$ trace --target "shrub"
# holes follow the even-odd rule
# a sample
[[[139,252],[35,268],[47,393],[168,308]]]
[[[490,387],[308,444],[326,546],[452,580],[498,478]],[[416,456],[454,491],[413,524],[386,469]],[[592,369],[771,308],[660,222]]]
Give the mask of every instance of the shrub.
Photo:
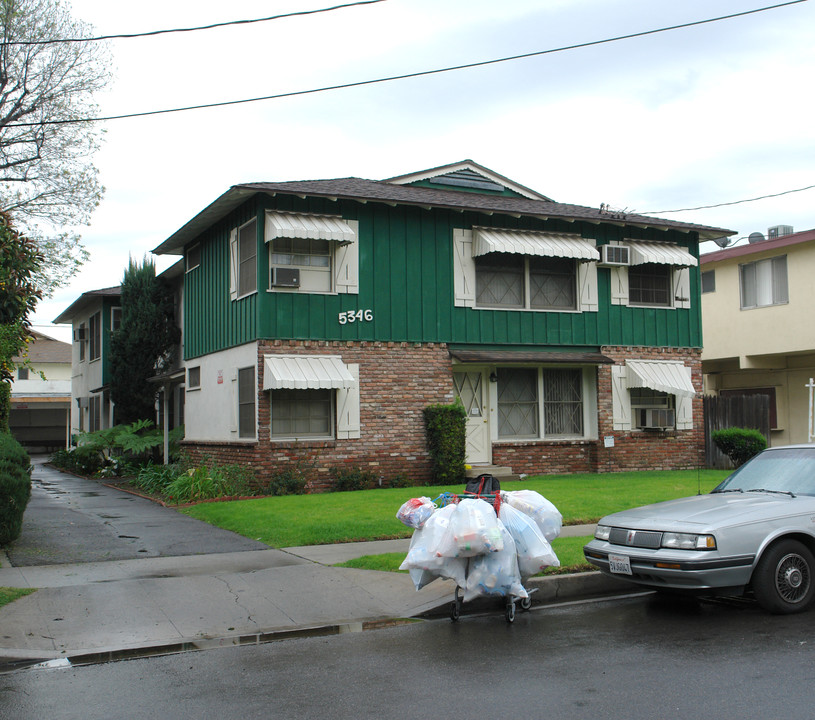
[[[94,447],[81,445],[67,450],[61,450],[54,453],[51,457],[51,462],[56,466],[62,469],[86,476],[92,476],[101,470],[106,464],[106,460]]]
[[[766,448],[767,444],[766,439],[762,433],[756,429],[732,427],[719,430],[715,430],[711,433],[711,437],[717,446],[731,461],[736,469],[752,457]]]
[[[200,467],[191,469],[180,475],[171,483],[167,487],[165,492],[168,499],[177,503],[185,503],[220,497],[227,495],[222,479],[205,467]]]
[[[131,484],[138,489],[152,495],[162,495],[166,494],[167,489],[182,472],[176,464],[164,465],[147,464],[140,469]]]
[[[358,467],[339,468],[334,467],[329,470],[334,480],[333,491],[354,491],[374,488],[378,483],[378,476],[374,473],[370,471],[365,471]]]
[[[433,481],[438,484],[460,483],[465,475],[466,412],[460,401],[449,405],[433,405],[424,409],[428,450],[433,463]]]
[[[23,515],[31,494],[31,468],[29,455],[10,434],[0,433],[0,546],[8,544],[19,537],[22,527]]]
[[[266,487],[267,494],[272,495],[294,495],[305,494],[308,481],[305,475],[296,468],[288,468],[283,470],[273,473],[269,482]]]

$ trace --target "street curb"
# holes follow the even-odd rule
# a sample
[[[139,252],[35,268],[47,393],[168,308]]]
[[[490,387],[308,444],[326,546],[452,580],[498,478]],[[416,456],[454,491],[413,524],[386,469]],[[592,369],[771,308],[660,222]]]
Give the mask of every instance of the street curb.
[[[228,636],[193,638],[160,644],[74,654],[55,658],[33,657],[24,650],[0,649],[0,674],[28,667],[60,668],[168,655],[221,648],[264,644],[287,640],[334,635],[386,628],[448,616],[452,594],[449,599],[440,600],[435,607],[421,611],[410,617],[386,617],[293,628],[277,629]],[[580,600],[588,600],[632,592],[632,584],[608,576],[598,571],[582,573],[529,578],[526,584],[527,589],[535,591],[531,596],[533,607],[550,606]],[[463,605],[464,614],[494,613],[498,602],[504,603],[504,598],[497,596],[481,596]]]

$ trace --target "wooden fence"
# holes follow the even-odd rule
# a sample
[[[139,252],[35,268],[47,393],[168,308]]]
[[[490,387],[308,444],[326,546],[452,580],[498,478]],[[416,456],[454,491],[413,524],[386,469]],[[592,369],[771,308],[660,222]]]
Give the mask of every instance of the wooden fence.
[[[727,469],[732,467],[730,460],[716,446],[711,437],[712,431],[731,427],[755,428],[765,436],[768,447],[770,443],[770,414],[769,397],[765,395],[708,396],[703,397],[705,432],[705,465],[709,468]]]

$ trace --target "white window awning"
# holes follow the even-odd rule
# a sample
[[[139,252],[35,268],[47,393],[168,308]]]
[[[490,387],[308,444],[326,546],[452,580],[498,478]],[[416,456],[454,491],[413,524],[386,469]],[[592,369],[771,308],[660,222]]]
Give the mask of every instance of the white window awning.
[[[630,265],[636,265],[648,263],[664,264],[682,267],[689,267],[698,265],[698,261],[686,248],[675,245],[659,243],[633,242],[626,241],[630,248]]]
[[[646,388],[679,396],[691,397],[695,396],[696,392],[691,381],[690,369],[680,362],[668,361],[630,360],[626,361],[628,388]]]
[[[339,356],[264,355],[263,390],[296,389],[349,389],[357,386],[357,381]]]
[[[289,238],[330,240],[347,243],[356,241],[356,234],[352,227],[339,216],[314,215],[280,212],[266,212],[265,240],[267,243],[276,238]]]
[[[547,257],[557,257],[572,258],[582,261],[600,261],[599,253],[592,242],[574,234],[525,231],[487,228],[473,228],[473,258],[493,252],[498,252]]]

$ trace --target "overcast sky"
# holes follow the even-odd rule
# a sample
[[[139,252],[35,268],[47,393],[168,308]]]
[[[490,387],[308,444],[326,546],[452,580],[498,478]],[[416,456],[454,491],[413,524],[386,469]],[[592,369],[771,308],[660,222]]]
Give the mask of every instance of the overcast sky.
[[[36,329],[67,341],[70,333],[46,325],[85,291],[119,284],[129,256],[141,258],[235,183],[351,177],[382,179],[469,158],[560,202],[616,208],[731,229],[744,236],[784,223],[800,231],[815,227],[815,189],[752,202],[674,213],[663,211],[726,203],[815,185],[815,41],[815,3],[805,2],[751,15],[641,37],[442,74],[227,107],[104,122],[107,136],[95,160],[107,192],[90,225],[81,231],[92,258],[71,284],[40,304],[34,319]],[[375,4],[237,27],[110,41],[114,76],[109,91],[97,98],[103,116],[243,99],[362,81],[564,47],[752,10],[774,4],[766,0],[387,0]],[[340,4],[344,0],[141,0],[137,3],[72,0],[73,16],[91,24],[99,34],[132,33],[262,17]],[[156,259],[160,271],[177,259],[164,256]]]

